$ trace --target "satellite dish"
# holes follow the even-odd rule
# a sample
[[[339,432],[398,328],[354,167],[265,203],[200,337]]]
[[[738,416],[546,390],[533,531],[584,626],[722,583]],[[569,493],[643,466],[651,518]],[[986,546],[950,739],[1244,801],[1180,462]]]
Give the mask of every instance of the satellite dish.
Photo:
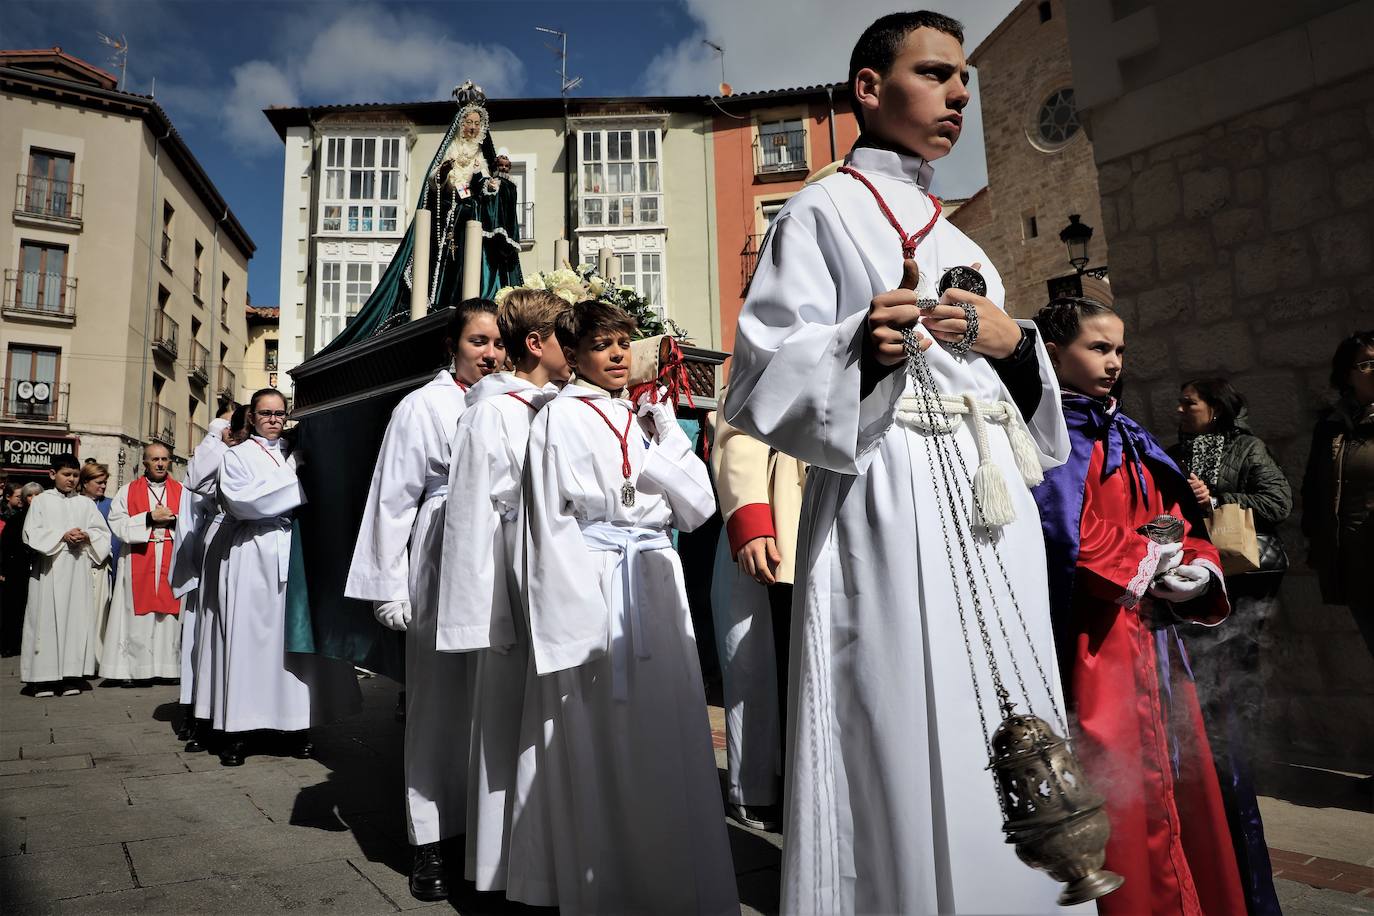
[[[733,94],[733,90],[730,84],[725,82],[719,83],[719,95],[722,97],[728,97]]]
[[[24,380],[17,383],[16,392],[19,398],[26,400],[32,399],[34,387],[31,381]]]

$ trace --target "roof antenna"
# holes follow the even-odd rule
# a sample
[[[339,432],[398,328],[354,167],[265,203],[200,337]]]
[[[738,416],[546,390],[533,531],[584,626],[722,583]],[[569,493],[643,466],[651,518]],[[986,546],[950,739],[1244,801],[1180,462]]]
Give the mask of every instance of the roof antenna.
[[[125,84],[128,50],[127,38],[122,34],[117,39],[102,33],[97,33],[101,43],[113,49],[108,62],[110,66],[118,66],[120,75],[117,87],[121,91],[125,89]]]
[[[703,44],[713,49],[719,55],[721,70],[721,80],[719,90],[720,97],[729,97],[732,93],[732,87],[726,82],[725,73],[725,49],[717,43],[706,39],[701,39]]]
[[[536,31],[557,36],[561,42],[561,47],[548,44],[544,45],[560,59],[560,67],[556,72],[560,75],[561,94],[565,99],[570,91],[578,87],[583,81],[582,77],[575,77],[570,80],[567,75],[567,33],[562,31],[549,28],[536,26]]]

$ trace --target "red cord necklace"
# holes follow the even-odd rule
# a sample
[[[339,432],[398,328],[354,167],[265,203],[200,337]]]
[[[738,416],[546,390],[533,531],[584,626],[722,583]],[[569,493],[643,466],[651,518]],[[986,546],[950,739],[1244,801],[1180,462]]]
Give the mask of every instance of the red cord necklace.
[[[272,450],[267,449],[264,445],[255,438],[249,438],[256,445],[280,468],[281,463]]]
[[[523,404],[530,409],[537,412],[538,408],[529,401],[514,392],[506,392],[507,395]]]
[[[923,191],[934,206],[934,214],[923,228],[910,235],[906,233],[880,193],[872,183],[858,171],[848,166],[842,166],[837,170],[858,180],[870,191],[883,214],[897,233],[901,242],[902,252],[905,259],[914,258],[917,247],[933,228],[942,212],[942,206],[939,200]]]
[[[622,472],[624,479],[621,490],[621,501],[623,506],[629,508],[635,504],[635,486],[630,480],[632,470],[629,456],[628,441],[628,436],[633,419],[633,410],[628,410],[625,429],[623,433],[619,431],[611,421],[590,399],[580,397],[580,400],[597,413],[616,437],[620,445],[622,454]]]

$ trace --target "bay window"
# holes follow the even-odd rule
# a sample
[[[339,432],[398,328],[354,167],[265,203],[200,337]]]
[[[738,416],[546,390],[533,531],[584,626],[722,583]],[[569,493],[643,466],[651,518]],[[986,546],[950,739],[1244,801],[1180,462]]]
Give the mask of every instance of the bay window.
[[[401,168],[402,138],[398,136],[330,136],[324,140],[324,162],[319,231],[345,233],[354,235],[397,234],[400,230]]]
[[[581,226],[620,226],[661,225],[663,221],[661,200],[659,128],[646,128],[594,130],[580,130],[581,170]]]

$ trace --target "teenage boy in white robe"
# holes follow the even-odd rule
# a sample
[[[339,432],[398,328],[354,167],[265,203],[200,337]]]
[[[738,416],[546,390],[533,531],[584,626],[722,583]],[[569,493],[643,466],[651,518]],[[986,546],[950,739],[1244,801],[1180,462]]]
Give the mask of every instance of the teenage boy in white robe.
[[[633,405],[621,395],[629,377],[632,321],[613,305],[588,300],[559,315],[555,330],[575,378],[537,414],[530,432],[524,501],[526,590],[538,684],[533,698],[542,725],[536,776],[541,810],[522,813],[516,830],[528,822],[546,829],[554,870],[551,880],[523,855],[511,854],[508,896],[528,903],[559,906],[563,913],[738,913],[738,902],[699,664],[679,559],[669,529],[695,530],[716,510],[708,473],[666,403]]]
[[[31,686],[35,697],[70,696],[81,692],[75,681],[95,675],[99,637],[91,568],[110,555],[110,531],[94,502],[77,491],[81,469],[73,454],[55,456],[50,474],[55,485],[32,498],[22,531],[23,542],[36,553],[30,579],[21,640],[20,679]]]
[[[1063,698],[1056,678],[1041,529],[1028,485],[1067,456],[1069,446],[1052,369],[1034,330],[1009,318],[1001,307],[1005,288],[985,253],[939,214],[928,189],[933,162],[954,148],[969,98],[961,25],[940,13],[918,12],[887,15],[866,29],[852,52],[849,81],[863,132],[842,170],[804,188],[792,198],[769,230],[740,320],[725,419],[757,438],[810,464],[798,556],[789,711],[782,908],[787,913],[921,912],[1044,913],[1056,910],[1056,882],[1021,863],[1005,840],[969,669],[977,670],[990,730],[1000,721],[977,631],[969,634],[973,658],[966,651],[953,590],[970,586],[948,566],[946,551],[961,552],[952,519],[942,525],[933,444],[915,421],[906,373],[903,331],[914,328],[942,395],[973,398],[999,417],[977,438],[954,406],[945,418],[954,429],[940,438],[988,483],[1000,478],[1006,498],[977,539],[966,538],[991,567],[997,612],[1011,608],[987,541],[996,542],[1049,685],[1043,687],[1017,620],[1007,623],[1035,714],[1053,723]],[[980,269],[987,295],[936,287],[949,267]],[[961,340],[969,327],[964,306],[977,313],[978,334],[963,357],[943,346]],[[956,506],[966,527],[973,505]]]
[[[186,498],[181,483],[170,478],[171,450],[162,443],[150,442],[142,450],[143,476],[120,488],[110,508],[108,522],[111,532],[121,543],[113,594],[105,630],[99,669],[103,678],[123,681],[125,685],[154,678],[179,679],[181,672],[181,622],[182,600],[175,595],[169,577],[175,542],[174,531]]]
[[[497,327],[495,302],[469,298],[457,306],[449,328],[453,362],[426,385],[406,396],[392,412],[377,460],[345,590],[347,597],[372,601],[377,620],[391,629],[405,631],[405,775],[409,839],[416,848],[410,879],[411,894],[421,900],[442,900],[449,894],[441,842],[466,830],[467,769],[473,668],[466,655],[441,653],[436,648],[437,603],[444,534],[444,504],[449,482],[451,442],[470,387],[504,363],[504,347]]]
[[[568,363],[554,336],[554,323],[569,303],[545,290],[515,289],[502,303],[496,319],[513,371],[491,374],[471,388],[452,443],[439,598],[437,644],[440,652],[472,652],[476,670],[467,816],[465,875],[481,892],[506,888],[510,825],[517,800],[515,791],[521,720],[529,660],[527,626],[518,584],[521,537],[518,515],[529,431],[535,415],[568,379]]]
[[[307,729],[357,709],[360,697],[351,662],[286,650],[286,588],[292,541],[292,515],[307,500],[297,475],[304,458],[283,435],[287,414],[284,395],[275,389],[259,389],[250,400],[249,422],[254,434],[227,452],[219,468],[218,493],[225,511],[223,554],[219,567],[214,624],[209,627],[207,651],[202,652],[201,681],[210,681],[207,700],[214,727],[226,733],[219,757],[223,766],[241,766],[250,749],[247,732],[266,730],[288,733],[286,747],[293,757],[308,758],[314,754]]]

